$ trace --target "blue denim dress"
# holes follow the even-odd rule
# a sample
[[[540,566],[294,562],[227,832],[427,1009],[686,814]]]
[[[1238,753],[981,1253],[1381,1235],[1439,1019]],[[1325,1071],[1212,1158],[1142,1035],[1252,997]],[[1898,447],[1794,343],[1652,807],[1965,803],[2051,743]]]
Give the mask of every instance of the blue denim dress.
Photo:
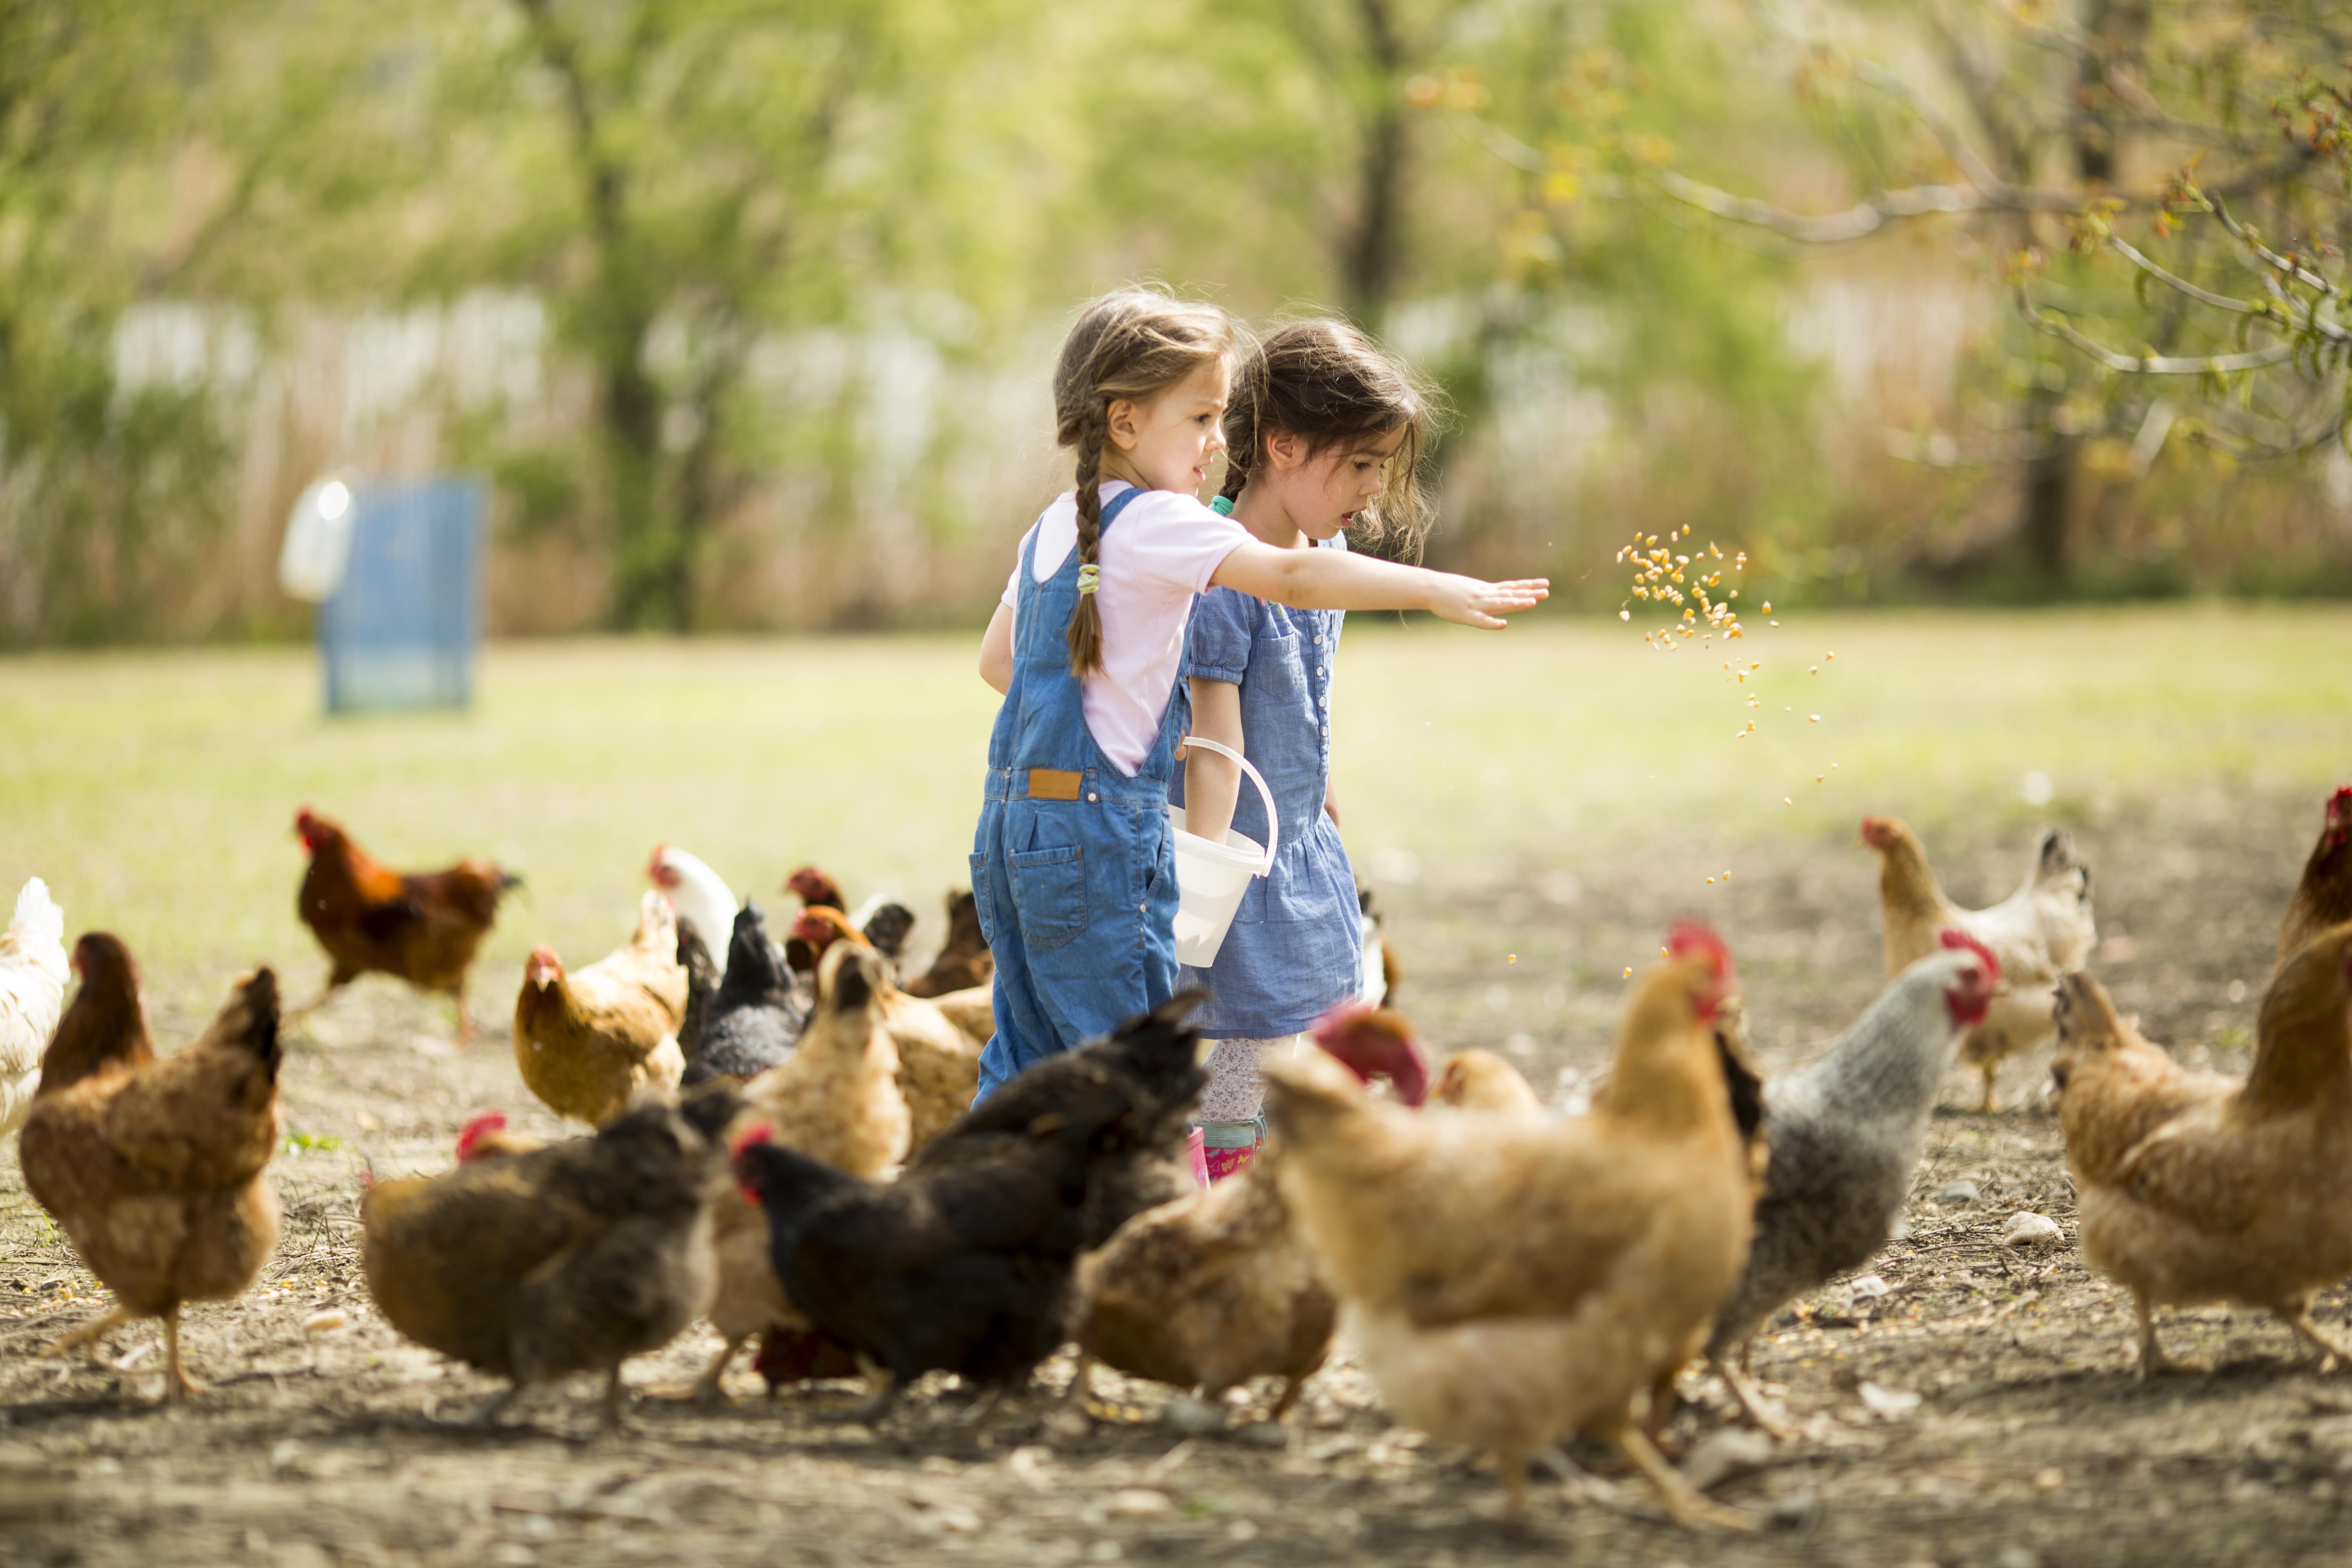
[[[1178,990],[1173,927],[1178,900],[1167,799],[1175,747],[1189,721],[1189,693],[1180,681],[1172,690],[1158,739],[1136,776],[1126,777],[1102,754],[1084,720],[1081,681],[1071,673],[1066,635],[1078,601],[1076,550],[1044,584],[1034,581],[1034,531],[1018,570],[1013,674],[991,738],[987,780],[970,865],[977,913],[995,963],[992,996],[995,1032],[982,1055],[976,1103],[1034,1063],[1104,1035],[1126,1019],[1167,1001]],[[1099,526],[1107,533],[1139,490],[1130,487],[1106,504]]]
[[[1197,1020],[1209,1038],[1275,1039],[1308,1028],[1327,1009],[1358,993],[1361,979],[1360,910],[1354,875],[1336,825],[1323,810],[1329,773],[1329,692],[1344,612],[1293,610],[1223,587],[1202,595],[1192,621],[1187,674],[1238,685],[1245,755],[1265,778],[1280,816],[1276,864],[1267,877],[1252,880],[1212,968],[1182,970],[1181,985],[1209,988],[1213,1000]],[[1234,830],[1264,844],[1266,818],[1257,792],[1244,776],[1233,821]]]

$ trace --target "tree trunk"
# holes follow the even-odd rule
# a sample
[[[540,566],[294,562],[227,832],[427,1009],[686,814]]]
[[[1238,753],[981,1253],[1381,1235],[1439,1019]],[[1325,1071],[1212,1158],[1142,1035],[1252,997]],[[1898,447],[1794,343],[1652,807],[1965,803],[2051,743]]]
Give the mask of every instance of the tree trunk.
[[[1339,259],[1346,310],[1359,324],[1374,331],[1392,297],[1401,269],[1402,188],[1407,160],[1407,129],[1401,81],[1406,51],[1390,8],[1390,0],[1359,0],[1357,8],[1374,96],[1362,129],[1363,139],[1358,173],[1359,198],[1354,221],[1343,230]]]
[[[2064,582],[2071,571],[2071,517],[2079,443],[2056,427],[2059,395],[2040,390],[2029,395],[2030,427],[2041,447],[2024,465],[2018,530],[2019,541],[2029,562],[2041,575],[2053,582]]]

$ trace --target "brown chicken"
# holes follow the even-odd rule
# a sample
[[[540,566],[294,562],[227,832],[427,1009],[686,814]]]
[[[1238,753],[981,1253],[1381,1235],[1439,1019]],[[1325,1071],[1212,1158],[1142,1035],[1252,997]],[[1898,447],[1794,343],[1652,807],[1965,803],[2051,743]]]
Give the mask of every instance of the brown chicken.
[[[295,828],[311,859],[298,897],[298,912],[328,953],[333,966],[315,1008],[337,989],[365,973],[387,973],[425,990],[449,994],[457,1006],[458,1040],[469,1039],[473,1027],[466,995],[467,973],[484,939],[492,928],[502,896],[521,880],[487,859],[471,858],[436,873],[401,874],[378,864],[355,845],[338,824],[305,807],[298,813]]]
[[[134,1318],[161,1317],[166,1350],[166,1399],[201,1391],[184,1369],[178,1342],[182,1303],[232,1299],[247,1289],[277,1244],[280,1214],[266,1169],[278,1145],[279,998],[274,972],[262,967],[237,982],[230,1001],[200,1040],[169,1058],[156,1059],[149,1041],[133,961],[120,940],[101,932],[80,937],[71,960],[83,983],[44,1057],[42,1083],[20,1137],[19,1159],[26,1187],[63,1230],[84,1262],[115,1295],[114,1310],[48,1346],[49,1355],[78,1346],[91,1350],[113,1328]]]
[[[2322,830],[2284,917],[2277,942],[2275,963],[2281,966],[2322,930],[2352,919],[2352,784],[2336,790],[2327,805]]]
[[[840,942],[827,952],[819,968],[815,1007],[794,1055],[749,1081],[743,1088],[744,1109],[729,1140],[759,1135],[859,1178],[883,1180],[904,1160],[908,1147],[908,1111],[897,1082],[898,1054],[881,1016],[881,988],[887,982],[885,962],[869,947]],[[772,1268],[769,1221],[739,1194],[719,1200],[713,1222],[719,1285],[707,1314],[726,1345],[698,1383],[698,1396],[714,1399],[739,1349],[753,1336],[772,1330],[805,1330],[805,1321],[788,1303]]]
[[[2260,1007],[2254,1063],[2243,1084],[2209,1074],[2187,1074],[2117,1016],[2104,989],[2083,974],[2067,975],[2060,987],[2061,1043],[2053,1068],[2070,1168],[2078,1189],[2081,1240],[2084,1256],[2132,1292],[2139,1321],[2138,1373],[2143,1378],[2166,1365],[2155,1331],[2156,1307],[2223,1301],[2267,1310],[2328,1356],[2352,1363],[2352,1349],[2321,1331],[2309,1317],[2317,1292],[2352,1272],[2352,922],[2323,930],[2279,968]]]
[[[1939,951],[1943,931],[1958,930],[1983,943],[1999,964],[2004,983],[1983,1019],[1963,1037],[1958,1058],[1978,1069],[1983,1084],[1982,1110],[1997,1110],[1996,1079],[2001,1061],[2037,1048],[2054,1034],[2050,989],[2061,974],[2084,966],[2096,942],[2089,870],[2077,857],[2070,836],[2054,826],[2042,832],[2024,881],[2011,897],[1984,910],[1963,910],[1945,896],[1916,835],[1896,817],[1864,817],[1860,837],[1879,856],[1886,978],[1898,978],[1911,964]]]
[[[1525,1115],[1541,1114],[1543,1103],[1522,1074],[1506,1059],[1486,1049],[1473,1047],[1453,1053],[1443,1061],[1432,1099],[1453,1109]]]
[[[1328,1353],[1339,1307],[1277,1183],[1283,1145],[1272,1139],[1251,1166],[1236,1176],[1128,1219],[1102,1247],[1081,1257],[1077,1272],[1080,1361],[1070,1392],[1083,1396],[1093,1360],[1138,1376],[1193,1389],[1211,1399],[1257,1376],[1279,1376],[1286,1381],[1270,1415],[1278,1423]],[[1404,1104],[1417,1104],[1428,1079],[1424,1058],[1400,1018],[1360,1007],[1341,1007],[1318,1026],[1317,1041],[1362,1079],[1385,1077]]]
[[[972,993],[960,993],[938,999],[913,998],[898,989],[886,973],[879,985],[882,1018],[898,1052],[898,1083],[911,1120],[909,1152],[919,1150],[969,1109],[977,1091],[979,1058],[988,1036],[976,1037],[956,1023],[946,1008],[968,1005]],[[797,919],[792,931],[819,960],[835,942],[871,946],[838,908],[811,903]]]
[[[1612,1081],[1588,1114],[1560,1121],[1471,1111],[1423,1117],[1372,1100],[1347,1071],[1308,1058],[1268,1066],[1268,1112],[1286,1146],[1278,1178],[1339,1298],[1348,1335],[1397,1416],[1441,1439],[1476,1447],[1495,1456],[1517,1513],[1525,1510],[1527,1460],[1574,1431],[1613,1444],[1645,1476],[1678,1521],[1746,1527],[1754,1521],[1708,1500],[1666,1463],[1633,1420],[1633,1402],[1685,1363],[1740,1273],[1757,1192],[1711,1020],[1735,983],[1730,954],[1712,931],[1685,925],[1670,937],[1671,955],[1639,982],[1621,1032]]]
[[[907,994],[920,998],[939,997],[949,993],[988,987],[993,976],[992,957],[980,927],[975,895],[967,889],[949,892],[945,901],[949,934],[928,971],[903,984]]]
[[[583,1370],[605,1373],[604,1420],[618,1423],[623,1395],[621,1366],[628,1357],[661,1347],[688,1325],[709,1300],[714,1280],[711,1204],[724,1190],[725,1152],[718,1134],[740,1106],[731,1091],[719,1087],[675,1108],[648,1098],[605,1122],[593,1135],[492,1157],[477,1157],[439,1176],[373,1183],[362,1198],[362,1263],[371,1295],[389,1323],[415,1342],[511,1382],[512,1387],[480,1414],[489,1420],[529,1388]]]
[[[513,1041],[520,1076],[535,1095],[559,1115],[595,1125],[618,1113],[644,1089],[676,1089],[685,1064],[677,1037],[687,1001],[687,970],[677,962],[675,915],[663,894],[649,890],[642,898],[640,921],[629,943],[575,973],[567,973],[553,949],[542,945],[531,953],[517,1004]]]

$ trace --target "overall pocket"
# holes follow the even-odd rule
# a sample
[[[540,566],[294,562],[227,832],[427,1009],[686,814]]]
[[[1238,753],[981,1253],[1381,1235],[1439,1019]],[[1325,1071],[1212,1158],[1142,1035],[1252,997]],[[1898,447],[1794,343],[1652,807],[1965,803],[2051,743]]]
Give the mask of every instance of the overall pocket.
[[[1027,946],[1043,951],[1063,946],[1087,929],[1088,914],[1084,849],[1078,846],[1064,846],[1006,854],[1005,863],[1022,937]]]
[[[984,942],[992,948],[996,941],[997,924],[992,889],[990,884],[990,855],[983,853],[973,853],[969,856],[971,888],[974,898],[975,912]]]

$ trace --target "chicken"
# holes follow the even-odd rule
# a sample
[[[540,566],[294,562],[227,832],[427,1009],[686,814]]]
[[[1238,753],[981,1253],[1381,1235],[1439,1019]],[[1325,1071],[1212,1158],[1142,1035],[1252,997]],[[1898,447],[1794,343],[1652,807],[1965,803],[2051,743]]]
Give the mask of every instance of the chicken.
[[[455,1148],[456,1159],[462,1164],[530,1152],[546,1147],[546,1141],[532,1134],[509,1130],[507,1117],[499,1110],[489,1110],[478,1113],[462,1125]]]
[[[2104,989],[2083,974],[2065,976],[2059,995],[2061,1042],[2053,1067],[2069,1165],[2078,1190],[2081,1245],[2086,1258],[2132,1292],[2139,1323],[2137,1371],[2143,1378],[2166,1366],[2155,1332],[2155,1308],[2221,1301],[2267,1310],[2330,1358],[2352,1363],[2352,1348],[2319,1330],[2309,1315],[2318,1291],[2352,1272],[2352,921],[2322,930],[2278,968],[2259,1010],[2254,1061],[2244,1082],[2182,1071],[2117,1015]]]
[[[789,1058],[810,1016],[810,1005],[782,962],[780,950],[771,942],[760,906],[753,900],[735,914],[730,944],[730,961],[691,1030],[681,1029],[680,1044],[686,1061],[683,1081],[690,1085],[714,1078],[746,1080]]]
[[[2337,789],[2328,802],[2322,830],[2284,914],[2277,942],[2275,963],[2281,967],[2320,931],[2352,918],[2352,784]]]
[[[1750,1419],[1776,1436],[1785,1436],[1744,1373],[1748,1347],[1758,1327],[1789,1300],[1868,1260],[1883,1246],[1907,1194],[1940,1081],[1962,1033],[1980,1021],[2001,977],[1997,962],[1980,942],[1956,931],[1944,935],[1945,950],[1908,966],[1815,1063],[1764,1087],[1769,1156],[1751,1246],[1739,1284],[1718,1313],[1705,1352]]]
[[[886,976],[881,986],[883,1017],[899,1053],[899,1082],[912,1121],[911,1146],[919,1151],[969,1109],[977,1091],[980,1054],[988,1038],[959,1026],[943,1005],[966,1000],[965,993],[934,1000],[908,996]],[[793,929],[793,938],[819,959],[836,942],[871,945],[843,912],[833,906],[812,904],[803,910]]]
[[[790,873],[784,884],[784,889],[800,897],[805,908],[828,908],[846,913],[848,906],[839,885],[830,875],[813,866],[804,866]]]
[[[877,893],[850,917],[871,945],[891,962],[894,977],[897,965],[904,954],[906,943],[919,920],[914,911],[903,903]]]
[[[229,1002],[200,1040],[166,1059],[156,1059],[148,1037],[134,963],[119,939],[93,931],[78,940],[72,963],[82,983],[44,1058],[43,1079],[19,1140],[19,1162],[27,1189],[70,1240],[82,1261],[115,1295],[112,1311],[58,1340],[45,1353],[94,1347],[114,1327],[136,1318],[161,1317],[166,1351],[166,1399],[202,1391],[184,1368],[179,1342],[179,1314],[184,1302],[230,1300],[247,1289],[277,1245],[280,1212],[266,1170],[278,1145],[279,994],[274,972],[262,967],[237,981]]]
[[[1442,1104],[1459,1110],[1538,1116],[1543,1110],[1542,1101],[1522,1074],[1506,1059],[1486,1049],[1473,1047],[1453,1053],[1443,1061],[1432,1098]]]
[[[753,1134],[738,1144],[734,1170],[747,1194],[762,1206],[771,1232],[772,1265],[790,1300],[814,1325],[876,1363],[884,1383],[864,1414],[877,1415],[909,1381],[929,1370],[947,1370],[1003,1394],[1063,1342],[1069,1318],[1071,1266],[1083,1247],[1098,1243],[1137,1209],[1129,1206],[1152,1187],[1148,1174],[1181,1147],[1185,1118],[1207,1078],[1196,1063],[1199,1035],[1183,1022],[1200,998],[1189,992],[1112,1034],[1025,1071],[916,1156],[895,1184],[872,1184]]]
[[[897,1081],[898,1054],[881,1017],[881,987],[887,983],[883,959],[869,947],[841,942],[827,952],[819,971],[817,1006],[797,1052],[749,1081],[743,1091],[745,1109],[733,1135],[740,1136],[756,1123],[761,1137],[853,1176],[877,1181],[892,1173],[908,1153],[909,1117]],[[739,1349],[756,1333],[809,1326],[787,1303],[771,1260],[768,1224],[755,1208],[730,1198],[719,1201],[714,1224],[719,1286],[707,1314],[726,1344],[697,1385],[700,1397],[715,1397]]]
[[[1384,935],[1385,916],[1375,908],[1374,895],[1370,889],[1359,889],[1361,979],[1358,1001],[1373,1007],[1392,1006],[1395,989],[1402,976],[1393,951]]]
[[[901,986],[907,994],[920,998],[939,997],[948,993],[989,987],[993,973],[993,960],[981,929],[974,894],[967,889],[950,891],[945,901],[948,930],[946,940],[928,970]]]
[[[1882,858],[1881,890],[1887,978],[1894,979],[1916,962],[1937,951],[1942,931],[1957,928],[1990,948],[2004,976],[2003,990],[1960,1045],[1959,1058],[1979,1069],[1983,1086],[1982,1110],[1997,1110],[1996,1079],[2001,1060],[2036,1049],[2054,1033],[2050,995],[2058,977],[2084,964],[2096,942],[2089,869],[2077,858],[2070,836],[2054,826],[2042,832],[2032,868],[2018,891],[2000,903],[1981,910],[1961,910],[1944,895],[1916,837],[1897,818],[1865,817],[1861,837]]]
[[[1082,1355],[1071,1391],[1083,1394],[1093,1360],[1126,1373],[1201,1391],[1209,1399],[1259,1375],[1286,1379],[1270,1417],[1280,1422],[1327,1354],[1338,1308],[1277,1183],[1282,1145],[1276,1138],[1241,1175],[1138,1214],[1079,1262],[1077,1337]],[[1317,1040],[1363,1078],[1386,1077],[1405,1104],[1418,1104],[1428,1076],[1419,1047],[1394,1016],[1343,1006],[1318,1026]]]
[[[25,1121],[40,1081],[42,1056],[62,1012],[69,965],[62,942],[64,917],[41,878],[30,878],[18,893],[10,924],[0,935],[0,1136],[16,1131]]]
[[[1678,1521],[1744,1526],[1753,1522],[1706,1500],[1666,1463],[1633,1419],[1633,1400],[1684,1364],[1738,1279],[1748,1244],[1755,1185],[1712,1019],[1735,983],[1730,953],[1711,930],[1684,925],[1670,936],[1671,955],[1639,982],[1620,1034],[1612,1079],[1587,1115],[1561,1121],[1467,1111],[1425,1118],[1374,1100],[1338,1065],[1300,1058],[1267,1066],[1269,1118],[1285,1146],[1278,1179],[1342,1304],[1342,1327],[1397,1416],[1441,1439],[1477,1447],[1496,1457],[1515,1513],[1525,1511],[1527,1460],[1572,1431],[1612,1443],[1645,1475]]]
[[[714,1284],[711,1209],[725,1194],[722,1128],[740,1105],[724,1089],[691,1098],[677,1109],[649,1098],[628,1108],[589,1135],[493,1158],[476,1157],[438,1176],[373,1184],[362,1198],[362,1264],[370,1293],[387,1321],[411,1340],[510,1382],[512,1387],[481,1414],[490,1419],[530,1387],[584,1370],[605,1374],[604,1420],[614,1425],[621,1415],[623,1362],[670,1342],[702,1310]]]
[[[332,966],[324,988],[310,1007],[320,1005],[337,989],[366,973],[386,973],[424,990],[447,993],[456,1004],[457,1040],[470,1039],[473,1028],[466,994],[467,973],[498,913],[503,894],[520,885],[520,879],[486,859],[469,858],[440,872],[402,875],[375,862],[353,843],[339,825],[304,806],[297,815],[296,830],[311,859],[298,896],[298,913],[328,953]]]
[[[676,917],[664,895],[649,890],[643,896],[639,923],[628,945],[570,975],[551,948],[541,946],[531,953],[515,1010],[514,1051],[522,1080],[541,1100],[560,1115],[594,1125],[620,1112],[641,1089],[677,1089],[685,1066],[677,1038],[687,998],[687,973],[677,959]]]
[[[648,863],[647,879],[669,899],[681,921],[690,921],[707,944],[718,942],[719,932],[730,931],[740,903],[723,879],[705,862],[681,848],[666,844],[656,846]],[[729,962],[729,952],[723,948],[709,954],[718,972],[723,975]]]

